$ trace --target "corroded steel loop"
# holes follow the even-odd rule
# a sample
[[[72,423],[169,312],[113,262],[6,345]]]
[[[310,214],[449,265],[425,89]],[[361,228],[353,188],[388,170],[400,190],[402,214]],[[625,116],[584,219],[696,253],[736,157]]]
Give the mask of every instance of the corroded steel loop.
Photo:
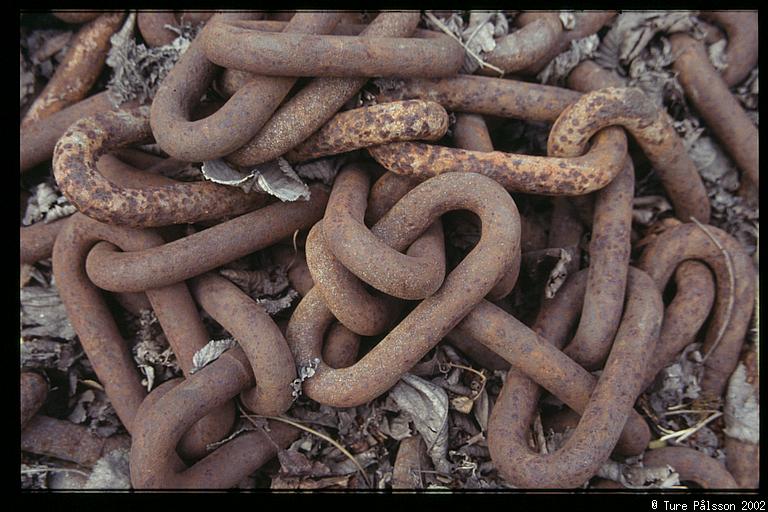
[[[530,20],[518,30],[510,33],[498,40],[494,49],[483,57],[485,62],[501,69],[506,73],[520,71],[533,66],[541,62],[551,53],[551,49],[557,45],[563,32],[563,27],[557,13],[545,13],[540,17]]]
[[[715,23],[725,29],[728,41],[725,53],[726,67],[721,74],[724,81],[730,87],[737,85],[745,79],[758,62],[759,41],[758,36],[758,11],[702,11],[700,16]]]
[[[589,277],[579,324],[572,341],[564,348],[563,352],[588,370],[598,369],[607,358],[622,316],[631,247],[632,214],[634,191],[634,166],[628,156],[626,165],[616,178],[607,186],[596,193],[596,203],[589,252],[590,256]]]
[[[506,360],[515,371],[545,388],[576,412],[584,414],[597,382],[593,376],[559,350],[576,318],[586,283],[586,272],[582,271],[572,278],[563,298],[559,294],[543,308],[533,328],[528,328],[521,322],[498,307],[486,301],[481,302],[470,313],[446,338],[453,343],[464,344],[468,341],[481,344]],[[617,442],[614,438],[616,452],[628,455],[637,455],[645,449],[650,439],[650,431],[641,416],[630,409],[624,430]],[[630,369],[635,369],[639,363],[635,361],[627,363]],[[538,335],[537,330],[550,338]],[[543,319],[549,319],[549,323],[542,323]]]
[[[28,421],[37,413],[44,404],[47,398],[48,392],[48,384],[45,378],[41,375],[34,372],[27,371],[20,374],[20,428],[23,429]]]
[[[621,128],[609,127],[597,133],[594,138],[592,147],[582,156],[564,158],[532,156],[495,151],[488,153],[464,150],[410,142],[403,142],[369,147],[368,151],[379,163],[390,171],[415,177],[422,180],[448,172],[479,173],[491,178],[511,192],[560,196],[581,195],[606,187],[621,170],[626,155],[627,141]]]
[[[425,299],[375,347],[352,367],[333,370],[321,361],[313,378],[304,383],[304,391],[309,397],[326,404],[344,407],[365,403],[386,391],[454,326],[495,284],[519,254],[519,217],[514,203],[507,193],[491,180],[475,174],[449,174],[424,182],[405,195],[376,225],[378,236],[396,250],[404,250],[446,211],[457,209],[468,209],[480,216],[483,229],[480,242],[446,279],[439,291]],[[311,291],[298,306],[289,324],[287,338],[298,364],[307,364],[310,360],[320,357],[322,338],[315,333],[325,328],[313,319],[325,306],[319,296]],[[331,322],[330,314],[324,321]]]
[[[626,84],[626,80],[613,71],[608,70],[591,60],[585,60],[575,67],[568,75],[568,87],[576,91],[585,92],[611,87],[624,87]]]
[[[350,78],[322,77],[312,80],[289,100],[283,104],[263,126],[257,135],[241,148],[227,156],[227,160],[237,165],[249,166],[271,160],[285,153],[305,140],[322,126],[340,110],[367,82],[367,78]],[[408,37],[413,34],[420,20],[420,15],[416,10],[406,12],[385,12],[378,15],[358,37]]]
[[[652,362],[649,366],[646,378],[646,388],[652,383],[659,372],[673,361],[675,357],[688,345],[695,341],[696,336],[710,314],[715,298],[715,283],[709,268],[702,263],[695,260],[682,261],[675,271],[674,277],[677,291],[674,297],[665,310],[658,346]]]
[[[579,270],[581,261],[581,252],[579,248],[584,231],[584,226],[579,220],[576,210],[570,198],[560,197],[553,198],[553,207],[547,243],[547,247],[564,249],[569,252],[571,259],[566,265],[569,276]]]
[[[409,191],[418,185],[419,181],[410,177],[390,172],[385,172],[380,178],[375,181],[370,190],[364,218],[366,225],[373,225],[387,212]]]
[[[449,121],[447,113],[439,104],[427,101],[411,100],[410,101],[394,102],[345,111],[334,116],[317,132],[286,154],[285,158],[290,162],[300,162],[386,143],[416,140],[436,141],[444,136],[448,128]]]
[[[118,292],[137,292],[186,280],[274,244],[291,235],[297,230],[309,227],[320,219],[328,199],[328,193],[320,186],[311,186],[311,198],[307,201],[276,203],[165,244],[145,250],[120,253],[102,250],[89,253],[86,265],[89,276],[97,286],[106,290]]]
[[[281,422],[268,421],[268,431],[260,429],[245,432],[229,441],[190,467],[186,467],[175,452],[175,448],[182,436],[198,419],[256,384],[250,365],[243,351],[233,348],[183,382],[169,381],[160,386],[148,398],[137,413],[133,432],[130,459],[131,482],[135,488],[231,488],[264,464],[298,437],[299,431]]]
[[[648,275],[632,267],[629,276],[627,305],[610,356],[585,408],[578,426],[562,448],[553,453],[545,455],[532,451],[527,442],[527,432],[536,409],[539,390],[535,383],[515,370],[510,371],[489,420],[488,445],[493,459],[504,478],[514,485],[522,487],[577,487],[592,477],[609,456],[616,444],[634,403],[641,390],[645,366],[650,358],[657,342],[663,309],[661,295]]]
[[[488,152],[493,151],[493,146],[487,126],[482,116],[474,114],[458,114],[456,117],[456,122],[454,126],[454,143],[459,148],[475,151]],[[489,293],[487,297],[490,300],[498,300],[508,295],[512,290],[516,284],[520,269],[520,259],[516,259],[516,264],[511,267],[505,275]],[[473,224],[474,225],[474,217],[467,216]]]
[[[568,89],[514,80],[477,76],[460,75],[452,78],[434,79],[406,79],[394,89],[386,89],[379,92],[376,96],[378,103],[401,100],[416,99],[438,102],[448,111],[471,113],[537,121],[554,121],[566,107],[580,98],[581,94]]]
[[[683,34],[676,34],[670,37],[673,52],[677,57],[672,67],[678,74],[678,79],[691,103],[718,140],[722,143],[724,149],[732,158],[743,174],[740,194],[747,197],[756,197],[759,185],[759,134],[757,128],[747,115],[739,102],[730,92],[726,83],[709,61],[708,55],[703,43]],[[689,219],[681,218],[684,222]]]
[[[20,263],[31,264],[51,256],[55,240],[59,233],[66,223],[68,219],[59,219],[49,223],[39,222],[27,227],[20,227]]]
[[[360,164],[349,164],[337,175],[323,221],[323,232],[329,248],[340,263],[361,280],[378,290],[395,297],[411,300],[418,300],[430,296],[442,285],[445,274],[445,258],[442,225],[438,221],[407,248],[407,255],[393,250],[379,223],[369,229],[363,224],[369,186],[369,175]],[[401,251],[407,247],[398,247]]]
[[[716,299],[712,318],[709,323],[701,352],[708,358],[704,363],[706,370],[701,385],[702,391],[717,397],[721,396],[728,379],[738,363],[738,359],[750,321],[755,300],[755,270],[752,260],[738,241],[723,231],[712,226],[701,227],[690,222],[667,229],[648,244],[638,262],[638,266],[647,272],[654,280],[659,290],[664,290],[674,271],[681,262],[688,259],[700,260],[707,264],[716,278]]]
[[[294,78],[252,76],[250,81],[233,95],[221,109],[206,118],[193,122],[190,117],[193,106],[205,92],[215,77],[218,68],[208,60],[203,50],[201,38],[199,34],[163,81],[153,100],[150,120],[153,133],[159,145],[170,155],[181,160],[196,162],[215,159],[233,152],[255,136],[287,95],[295,82]],[[306,32],[327,33],[339,22],[339,13],[300,13],[286,26],[285,30]],[[256,14],[229,12],[216,14],[206,25],[204,32],[218,20],[236,20],[252,18]]]
[[[215,21],[201,36],[207,58],[219,66],[247,71],[257,74],[277,76],[342,77],[375,77],[386,76],[409,77],[437,77],[455,75],[464,63],[464,50],[455,40],[444,34],[436,33],[429,39],[394,37],[361,37],[342,35],[323,35],[259,32],[236,22]]]
[[[21,451],[43,455],[73,462],[86,467],[92,467],[105,455],[117,449],[128,450],[131,444],[131,438],[126,435],[115,435],[105,438],[91,432],[86,425],[80,425],[38,414],[29,420],[21,432],[20,441],[20,447]]]
[[[139,31],[147,46],[151,47],[155,47],[167,45],[171,43],[178,37],[177,33],[165,27],[165,25],[177,26],[178,22],[176,16],[172,11],[142,11],[138,12],[136,21]]]
[[[680,482],[691,481],[705,489],[732,489],[740,487],[733,477],[720,462],[702,452],[692,448],[671,446],[647,451],[643,458],[643,466],[649,468],[670,466],[678,474]]]
[[[381,333],[392,327],[402,309],[402,304],[393,298],[377,292],[370,293],[361,281],[340,262],[329,248],[323,227],[325,221],[320,221],[311,229],[307,239],[307,263],[313,280],[325,303],[342,325],[360,335],[371,336]]]
[[[203,309],[236,339],[247,357],[256,380],[256,387],[245,391],[241,395],[243,403],[248,409],[258,414],[275,415],[283,414],[292,404],[291,383],[296,377],[296,369],[291,352],[280,330],[266,311],[233,283],[223,277],[209,273],[193,279],[190,284],[194,296]]]
[[[125,15],[122,12],[102,14],[82,27],[74,37],[64,58],[42,91],[29,108],[22,120],[22,125],[41,120],[83,99],[90,90],[100,75],[111,47],[110,38],[120,27]]]
[[[699,173],[689,156],[681,140],[669,122],[669,118],[638,88],[607,88],[587,93],[576,102],[565,109],[555,122],[550,133],[548,143],[548,155],[563,157],[583,154],[591,137],[607,126],[622,126],[633,135],[656,170],[679,218],[686,222],[691,216],[704,223],[709,221],[710,211],[708,197]]]
[[[56,144],[59,139],[68,129],[74,123],[84,117],[89,117],[98,113],[116,110],[109,98],[107,90],[96,94],[49,116],[43,121],[34,122],[22,127],[20,137],[20,172],[22,173],[51,158]],[[121,108],[131,108],[137,106],[135,103],[127,103]]]
[[[104,298],[85,273],[85,261],[88,251],[102,239],[125,250],[139,250],[163,244],[162,238],[156,233],[103,224],[76,213],[61,232],[54,247],[53,264],[58,289],[70,320],[93,367],[122,422],[130,432],[136,410],[146,394],[142,385],[129,348],[120,334]],[[182,369],[188,374],[192,366],[193,354],[208,343],[208,336],[185,284],[179,283],[147,290],[147,296],[159,320]],[[206,444],[221,439],[233,424],[234,405],[230,403],[203,420],[187,435],[181,448],[187,456],[196,457],[204,454]]]
[[[151,136],[149,125],[149,109],[144,106],[134,110],[99,114],[76,122],[59,140],[54,151],[53,161],[54,175],[63,194],[83,213],[99,221],[137,227],[151,227],[216,219],[224,216],[241,214],[264,205],[267,201],[267,195],[256,193],[247,194],[241,190],[208,182],[178,183],[162,187],[152,186],[140,188],[120,187],[110,182],[99,173],[95,163],[99,157],[108,151],[141,141]]]

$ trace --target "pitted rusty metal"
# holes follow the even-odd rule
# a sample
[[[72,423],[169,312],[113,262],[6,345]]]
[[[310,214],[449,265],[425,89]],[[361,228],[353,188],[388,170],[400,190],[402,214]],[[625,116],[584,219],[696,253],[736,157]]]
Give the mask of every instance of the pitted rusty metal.
[[[37,373],[28,371],[20,373],[20,428],[23,430],[28,421],[36,414],[45,403],[48,393],[48,384],[45,378],[41,375]]]
[[[709,221],[710,209],[707,194],[698,171],[689,156],[681,140],[669,122],[669,118],[638,88],[607,88],[587,93],[575,103],[566,108],[554,123],[548,139],[548,155],[555,157],[565,157],[583,154],[591,137],[609,126],[622,126],[633,135],[656,170],[679,218],[685,221],[692,217],[704,223]]]
[[[535,75],[545,68],[556,56],[567,50],[571,42],[591,35],[597,32],[618,13],[611,11],[574,13],[575,25],[571,30],[565,30],[558,12],[548,11],[528,11],[520,14],[515,20],[515,25],[519,28],[498,40],[495,48],[489,53],[483,55],[484,61],[500,69],[506,73],[518,73],[526,75]],[[481,67],[477,72],[486,75],[492,75],[498,72],[491,68]]]
[[[445,258],[442,225],[438,222],[431,226],[417,239],[407,246],[393,246],[396,241],[387,237],[387,232],[380,227],[381,221],[369,229],[363,224],[369,186],[369,176],[362,164],[349,164],[337,175],[325,213],[322,228],[328,247],[341,264],[357,277],[374,288],[394,297],[411,300],[423,299],[435,293],[442,285],[445,274]],[[399,253],[406,249],[407,254]]]
[[[584,233],[584,227],[579,219],[574,206],[570,198],[562,197],[557,197],[553,199],[553,207],[547,243],[547,247],[552,248],[559,248],[567,251],[572,259],[565,265],[569,276],[579,270],[581,261],[581,251],[579,247]]]
[[[75,10],[54,10],[50,12],[57,18],[66,23],[73,24],[80,24],[88,22],[97,18],[102,15],[102,10],[79,11]]]
[[[585,60],[575,67],[568,75],[568,87],[576,91],[587,92],[602,89],[609,87],[625,87],[627,80],[621,77],[613,71],[604,68],[592,60]]]
[[[56,113],[49,116],[44,121],[34,122],[20,128],[20,172],[22,173],[51,158],[56,143],[72,124],[84,117],[89,117],[98,113],[116,110],[109,99],[107,91],[94,95]],[[137,106],[135,103],[124,104],[123,108],[131,108]]]
[[[177,26],[184,23],[197,24],[205,22],[214,15],[214,11],[149,11],[139,10],[137,17],[137,24],[139,31],[147,46],[152,47],[156,47],[171,44],[179,35],[178,33],[165,27],[165,25]]]
[[[725,52],[725,59],[727,66],[721,73],[723,79],[729,88],[737,85],[745,79],[758,62],[759,41],[758,36],[758,11],[701,11],[700,16],[705,19],[714,22],[726,31],[728,40]]]
[[[155,47],[167,45],[171,43],[178,37],[177,33],[169,29],[165,28],[165,25],[177,26],[178,22],[176,16],[172,11],[143,11],[138,11],[136,22],[138,29],[144,41],[148,47]]]
[[[454,126],[454,143],[459,148],[473,151],[488,152],[493,151],[493,146],[487,126],[482,116],[474,114],[458,114],[456,117],[456,122]],[[516,259],[516,264],[512,266],[502,279],[494,287],[487,296],[488,300],[498,300],[508,295],[512,290],[516,284],[520,269],[520,259]],[[474,218],[470,218],[472,223],[474,224]]]
[[[125,15],[122,12],[104,14],[82,27],[74,37],[64,58],[42,91],[29,108],[20,124],[25,125],[39,121],[85,98],[101,73],[110,47],[110,38],[120,27]]]
[[[728,379],[736,366],[749,324],[755,300],[755,269],[752,260],[738,241],[725,232],[712,226],[701,227],[691,222],[670,228],[660,234],[648,244],[638,262],[638,266],[646,271],[654,280],[659,290],[663,291],[676,268],[685,260],[691,259],[700,260],[707,264],[716,278],[716,296],[713,314],[709,323],[701,352],[706,358],[704,365],[706,370],[701,385],[702,391],[716,397],[721,397]],[[718,242],[711,240],[710,235]]]
[[[206,312],[236,339],[251,365],[256,381],[256,387],[245,391],[241,395],[242,402],[250,410],[258,414],[277,416],[284,413],[292,404],[291,383],[296,377],[296,369],[291,352],[280,330],[263,307],[257,304],[234,284],[223,277],[210,273],[194,278],[191,282],[191,289],[196,299]]]
[[[715,299],[715,283],[709,268],[702,263],[695,260],[686,260],[681,263],[675,271],[674,277],[676,286],[676,294],[665,310],[658,346],[652,362],[649,367],[646,377],[645,389],[651,385],[657,375],[663,368],[672,363],[674,359],[686,346],[695,341],[696,336],[710,314]]]
[[[481,217],[483,230],[480,242],[446,279],[439,291],[425,299],[375,347],[352,367],[332,370],[321,360],[314,376],[304,383],[304,392],[311,398],[330,405],[348,407],[364,403],[386,391],[431,348],[443,338],[497,282],[519,254],[519,217],[514,203],[507,193],[491,180],[475,174],[447,174],[422,183],[407,194],[376,224],[377,234],[395,250],[404,250],[446,211],[457,209],[468,209]],[[298,364],[304,365],[321,355],[322,333],[333,318],[319,294],[311,290],[296,308],[288,327],[287,338]]]
[[[677,56],[672,68],[678,73],[678,79],[686,94],[696,110],[742,172],[742,187],[739,194],[748,197],[757,197],[759,183],[759,134],[757,128],[747,115],[737,99],[730,92],[726,83],[709,61],[708,55],[703,43],[683,34],[674,34],[670,39],[673,53]],[[684,222],[687,218],[680,217]]]
[[[391,328],[398,318],[403,306],[399,301],[377,292],[370,293],[361,281],[340,262],[329,248],[323,227],[324,221],[320,221],[310,231],[307,241],[307,264],[318,291],[322,296],[327,306],[341,324],[353,332],[361,335],[372,336]]]
[[[181,160],[193,162],[211,160],[229,154],[242,146],[254,137],[290,91],[295,82],[294,78],[252,76],[250,81],[233,95],[221,109],[204,119],[192,121],[190,116],[193,107],[212,82],[218,68],[207,59],[203,49],[201,36],[199,34],[163,81],[153,100],[150,120],[153,133],[159,145],[170,155]],[[297,15],[285,29],[292,30],[326,33],[333,29],[339,19],[339,13],[317,13],[308,12]],[[207,24],[203,31],[207,31],[217,20],[234,20],[251,18],[257,14],[231,12],[216,14]]]
[[[460,44],[446,34],[438,33],[427,39],[407,37],[358,37],[354,35],[323,35],[262,32],[236,22],[216,21],[201,35],[203,47],[209,60],[220,66],[269,76],[320,77],[380,77],[385,76],[408,77],[438,77],[455,75],[460,69],[464,61],[464,51]]]
[[[59,233],[67,222],[66,218],[56,220],[50,223],[40,222],[27,227],[20,227],[20,263],[31,264],[51,256],[55,240]]]
[[[54,175],[63,194],[83,213],[99,221],[137,227],[151,227],[216,219],[224,216],[241,214],[264,205],[267,201],[267,194],[255,193],[247,194],[241,190],[208,182],[177,183],[166,186],[151,186],[140,188],[123,187],[113,184],[102,176],[96,167],[96,161],[106,152],[150,138],[149,108],[141,107],[133,110],[99,114],[80,120],[73,124],[59,140],[54,151],[53,161]]]
[[[231,163],[242,166],[249,166],[271,160],[285,153],[305,140],[322,126],[340,110],[344,104],[356,94],[368,80],[364,78],[349,78],[321,77],[312,80],[289,100],[283,104],[263,126],[255,137],[239,149],[226,157]],[[378,15],[358,37],[410,37],[421,19],[417,10],[408,12],[385,12]]]
[[[406,79],[394,90],[382,90],[376,97],[379,103],[402,100],[417,99],[437,102],[449,111],[508,117],[536,121],[554,121],[566,107],[580,98],[581,94],[568,89],[513,80],[478,76],[460,75],[454,78],[432,79]]]
[[[130,448],[131,440],[128,435],[115,435],[105,438],[91,432],[88,427],[38,414],[31,419],[21,431],[20,447],[21,451],[43,455],[73,462],[86,467],[92,467],[105,455],[115,450],[120,449],[126,450]]]
[[[610,356],[585,408],[578,426],[564,446],[554,453],[542,455],[530,449],[527,439],[527,433],[537,405],[539,389],[534,382],[515,370],[510,370],[501,393],[491,414],[488,433],[488,443],[491,455],[499,471],[507,481],[519,487],[548,488],[578,487],[594,475],[615,447],[635,400],[640,395],[646,363],[650,360],[657,341],[663,310],[661,295],[650,277],[639,269],[630,268],[627,306]]]
[[[564,348],[563,352],[588,370],[598,369],[608,356],[622,317],[631,247],[632,214],[635,176],[632,161],[628,155],[624,169],[610,184],[596,193],[596,203],[589,252],[590,258],[588,283],[578,328],[571,342]]]
[[[162,384],[142,404],[137,414],[132,439],[130,458],[132,487],[139,489],[156,488],[231,488],[276,455],[278,450],[285,449],[298,437],[300,431],[281,422],[269,421],[266,430],[260,428],[245,432],[229,441],[190,467],[186,466],[176,453],[175,448],[184,434],[197,420],[256,384],[249,362],[241,349],[231,349],[184,381],[173,380]]]
[[[647,451],[643,458],[643,466],[649,468],[670,466],[678,475],[681,482],[690,481],[705,489],[734,489],[739,487],[734,478],[720,462],[702,452],[692,448],[677,446],[671,446]]]
[[[581,195],[603,188],[622,170],[628,142],[621,128],[609,127],[596,134],[591,148],[584,155],[566,158],[532,156],[495,151],[488,153],[464,150],[410,142],[403,142],[369,147],[368,151],[379,163],[390,171],[415,177],[422,180],[448,172],[477,173],[490,177],[511,192],[560,196]]]
[[[468,341],[481,344],[506,360],[512,367],[514,372],[542,386],[578,413],[584,413],[597,383],[596,378],[560,351],[559,346],[564,340],[577,317],[580,302],[583,298],[585,283],[585,271],[575,275],[565,298],[558,297],[544,308],[532,330],[521,322],[498,307],[486,301],[481,302],[472,311],[446,338],[453,343]],[[637,455],[645,449],[650,439],[650,432],[641,416],[630,409],[624,431],[619,440],[614,439],[617,451],[627,455]],[[634,370],[640,363],[634,361],[626,363],[627,368]],[[545,318],[551,320],[552,327],[541,322]],[[551,337],[547,339],[537,333],[536,329]]]
[[[328,193],[320,186],[311,186],[311,200],[288,203],[275,203],[256,211],[240,216],[191,235],[147,250],[119,253],[102,250],[90,252],[86,263],[88,274],[96,285],[106,290],[120,292],[137,292],[182,281],[201,274],[256,251],[270,246],[291,235],[297,230],[309,227],[320,219],[328,199]]]
[[[412,178],[387,171],[378,179],[373,184],[369,192],[368,203],[364,218],[366,225],[373,225],[382,217],[409,191],[418,185],[419,181]]]
[[[300,162],[386,143],[416,140],[436,141],[444,136],[448,128],[449,121],[447,113],[439,104],[427,101],[411,100],[410,101],[394,102],[345,111],[334,116],[317,132],[286,154],[285,158],[290,162]]]
[[[103,224],[76,213],[56,240],[53,257],[54,274],[60,295],[70,320],[93,367],[122,422],[130,432],[136,410],[146,394],[142,385],[129,348],[122,338],[106,303],[96,287],[85,274],[85,261],[87,253],[102,239],[125,250],[139,250],[163,244],[162,238],[156,233]],[[177,283],[147,290],[146,294],[183,371],[188,374],[191,369],[194,353],[207,344],[209,338],[185,283]],[[190,458],[205,454],[207,444],[219,440],[232,427],[234,406],[230,403],[199,423],[190,431],[181,448]]]

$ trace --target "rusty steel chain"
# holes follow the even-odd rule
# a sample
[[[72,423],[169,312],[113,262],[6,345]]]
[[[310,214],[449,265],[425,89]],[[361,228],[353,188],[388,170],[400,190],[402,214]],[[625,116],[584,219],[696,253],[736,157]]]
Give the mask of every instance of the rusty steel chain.
[[[636,464],[706,489],[759,488],[759,441],[750,425],[733,426],[759,410],[757,257],[713,204],[722,200],[693,152],[683,116],[698,114],[740,172],[739,196],[758,198],[758,131],[739,85],[751,83],[756,102],[757,16],[754,12],[702,11],[687,15],[693,29],[653,28],[664,37],[642,42],[671,52],[664,64],[679,82],[679,94],[659,98],[619,47],[614,68],[608,70],[604,45],[560,70],[585,37],[603,42],[629,18],[617,11],[498,11],[505,32],[477,54],[468,43],[498,29],[491,18],[471,34],[454,26],[476,22],[436,11],[96,11],[46,12],[49,24],[72,24],[70,46],[20,118],[21,202],[39,201],[23,188],[47,179],[77,211],[63,218],[33,217],[21,207],[20,260],[23,269],[53,284],[84,357],[89,387],[102,390],[124,430],[105,438],[63,417],[52,398],[60,377],[43,364],[20,370],[21,451],[92,468],[118,449],[131,461],[125,475],[135,489],[229,489],[260,473],[285,486],[284,472],[301,438],[301,456],[313,464],[308,434],[338,443],[298,421],[295,411],[361,411],[369,403],[391,414],[395,388],[420,376],[463,375],[482,383],[468,410],[451,401],[444,428],[453,437],[458,415],[481,426],[476,436],[460,442],[488,463],[473,468],[474,485],[526,488],[619,488],[630,483],[627,474],[608,480],[608,465]],[[390,431],[365,432],[392,455],[391,480],[361,466],[361,450],[349,448],[360,474],[345,480],[352,487],[407,488],[467,481],[452,459],[447,472],[423,433],[399,439]],[[182,50],[150,99],[116,104],[103,86],[105,61],[126,18],[142,51]],[[150,311],[178,367],[155,382],[142,376],[124,317],[143,318]],[[274,263],[290,291],[276,312],[232,275]],[[668,405],[658,390],[691,364],[697,373],[683,384],[695,400]],[[230,186],[206,173],[212,164],[251,174],[254,187]],[[671,432],[662,418],[691,411],[717,414],[684,431]],[[716,440],[721,463],[689,440],[705,426]],[[227,332],[229,346],[203,362],[214,333]],[[298,201],[280,194],[285,181],[304,187]],[[273,182],[261,169],[274,164],[285,180]],[[712,56],[712,43],[724,48],[724,67]],[[453,400],[465,382],[444,386]],[[471,455],[454,449],[458,439],[450,439],[450,457]],[[549,82],[549,64],[563,75]],[[316,482],[309,469],[298,480]],[[467,62],[483,63],[468,75]]]

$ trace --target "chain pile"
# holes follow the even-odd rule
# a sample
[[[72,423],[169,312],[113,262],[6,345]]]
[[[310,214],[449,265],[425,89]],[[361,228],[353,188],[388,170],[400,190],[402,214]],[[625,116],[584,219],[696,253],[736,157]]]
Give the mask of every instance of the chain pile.
[[[56,185],[74,214],[20,227],[21,264],[30,265],[52,257],[52,277],[85,356],[127,434],[101,438],[84,427],[45,414],[49,386],[41,371],[21,372],[22,451],[56,457],[89,467],[114,450],[128,450],[132,488],[233,488],[298,440],[302,431],[284,418],[298,399],[333,408],[357,408],[385,396],[447,343],[479,367],[507,372],[483,433],[493,467],[508,486],[522,489],[633,486],[626,474],[606,476],[610,459],[643,461],[645,468],[671,468],[681,481],[707,488],[757,488],[759,440],[725,421],[725,465],[699,450],[656,439],[661,431],[644,404],[659,375],[699,340],[701,397],[715,404],[726,399],[746,364],[750,405],[758,404],[754,343],[746,342],[755,307],[757,265],[743,243],[710,223],[710,201],[705,184],[668,112],[641,89],[589,59],[571,69],[566,88],[527,82],[578,40],[607,31],[617,13],[519,13],[513,29],[484,54],[475,75],[463,74],[467,45],[429,12],[446,33],[419,28],[420,12],[383,12],[371,17],[349,12],[305,12],[265,19],[261,12],[138,12],[140,38],[151,48],[173,44],[180,24],[204,24],[146,105],[137,100],[114,106],[106,91],[89,96],[126,13],[59,12],[54,15],[66,23],[82,24],[64,59],[21,121],[20,171],[30,177],[50,161]],[[680,31],[670,37],[675,69],[687,98],[742,173],[740,194],[747,203],[758,197],[758,131],[730,89],[744,81],[757,63],[757,17],[748,13],[701,13],[707,40]],[[120,320],[123,311],[152,311],[182,373],[148,390]],[[261,250],[283,269],[299,300],[286,322],[273,318],[259,299],[223,275],[238,275],[243,261]],[[260,185],[249,189],[207,180],[184,181],[170,176],[192,164],[214,164],[238,175],[256,172]],[[515,122],[547,127],[548,135],[538,154],[506,152],[503,127]],[[640,175],[656,180],[669,207],[651,223],[637,224],[637,189]],[[395,488],[412,479],[422,445],[403,441],[395,465]],[[275,200],[267,167],[303,185],[299,200]],[[307,187],[292,170],[330,158],[330,169]],[[704,42],[727,41],[725,73],[711,65]],[[233,338],[204,364],[200,355],[211,347],[212,332]],[[565,436],[557,447],[541,441],[542,423]],[[257,428],[241,429],[241,417],[260,418]],[[464,243],[456,247],[457,225],[464,228]]]

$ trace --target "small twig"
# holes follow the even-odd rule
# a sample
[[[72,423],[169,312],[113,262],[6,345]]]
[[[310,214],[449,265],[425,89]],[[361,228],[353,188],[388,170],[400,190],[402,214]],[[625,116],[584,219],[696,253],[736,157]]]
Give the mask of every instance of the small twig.
[[[729,293],[726,311],[725,318],[717,333],[715,340],[708,351],[703,357],[701,362],[704,363],[717,347],[725,333],[730,322],[734,303],[735,285],[735,274],[733,269],[733,265],[730,254],[725,250],[719,242],[703,224],[693,217],[689,217],[699,228],[703,230],[710,239],[722,253],[724,256],[729,278]]]
[[[677,438],[675,442],[680,443],[698,431],[712,421],[723,415],[723,412],[717,412],[694,426],[680,431],[670,433],[658,439],[660,441],[664,441]]]
[[[352,454],[342,445],[330,437],[322,433],[290,419],[282,417],[262,415],[250,415],[244,412],[241,415],[256,425],[252,418],[263,418],[282,422],[317,436],[331,444],[338,449],[355,464],[368,487],[372,487],[363,468]]]
[[[680,410],[670,411],[661,414],[663,417],[676,415],[689,413],[696,414],[706,414],[719,412],[716,410],[709,410],[701,409],[703,410],[687,409],[678,409]]]
[[[449,367],[453,367],[462,369],[474,373],[480,377],[481,381],[481,386],[479,390],[475,394],[473,401],[480,396],[486,384],[487,378],[482,370],[479,371],[471,367],[466,366],[453,363],[449,361],[447,364]]]
[[[491,69],[503,76],[504,72],[503,70],[486,62],[480,57],[467,47],[465,43],[463,42],[454,34],[436,17],[430,11],[425,11],[425,16],[442,31],[459,43],[470,56],[482,67]]]
[[[32,468],[30,469],[21,470],[20,474],[32,474],[52,472],[70,472],[79,474],[87,478],[91,475],[83,471],[77,469],[63,468]]]

